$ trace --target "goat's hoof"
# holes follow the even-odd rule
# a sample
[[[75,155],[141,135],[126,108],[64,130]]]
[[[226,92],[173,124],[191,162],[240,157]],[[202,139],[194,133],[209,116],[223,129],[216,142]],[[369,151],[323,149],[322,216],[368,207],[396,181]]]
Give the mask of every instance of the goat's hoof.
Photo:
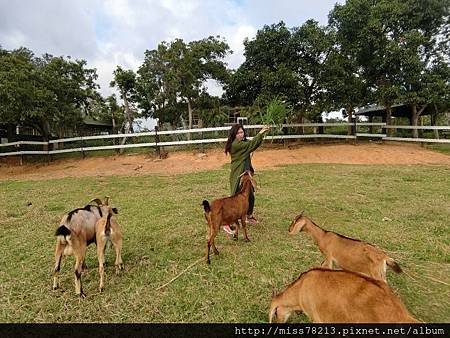
[[[250,239],[249,238],[245,238],[244,241],[246,242],[250,242]]]
[[[57,290],[59,287],[57,284],[55,287],[55,284],[52,288],[53,290]]]
[[[99,290],[100,293],[104,291],[104,287],[100,287]]]
[[[210,259],[207,259],[207,264],[210,265],[211,263]]]
[[[79,295],[80,298],[82,299],[86,298],[86,296],[82,291]]]
[[[116,265],[116,274],[117,274],[121,273],[119,272],[125,269],[124,268],[123,264],[118,264],[120,265]]]

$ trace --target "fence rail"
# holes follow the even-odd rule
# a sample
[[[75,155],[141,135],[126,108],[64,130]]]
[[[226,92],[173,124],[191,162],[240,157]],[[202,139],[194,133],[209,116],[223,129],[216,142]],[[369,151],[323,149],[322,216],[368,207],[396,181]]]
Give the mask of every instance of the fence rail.
[[[35,155],[49,155],[75,152],[79,152],[149,147],[179,146],[188,145],[226,142],[227,137],[217,137],[219,133],[229,131],[229,126],[224,127],[206,128],[182,130],[153,131],[138,133],[75,137],[51,140],[47,142],[41,141],[19,141],[0,144],[0,156]],[[450,131],[450,126],[422,126],[388,125],[385,123],[372,123],[364,122],[362,123],[315,123],[283,124],[282,126],[284,131],[290,128],[313,128],[315,133],[304,133],[273,135],[269,135],[265,138],[271,140],[296,139],[319,139],[317,138],[339,139],[377,138],[388,141],[420,142],[429,143],[450,143],[450,138],[440,138],[436,135],[437,138],[424,138],[396,137],[388,136],[384,133],[387,129],[406,130],[416,129],[417,130],[434,130],[435,134],[441,131]],[[136,139],[146,137],[154,138],[153,142],[106,145],[89,145],[89,143],[96,140],[121,139]],[[339,134],[333,133],[317,133],[317,127],[329,128],[330,127],[352,127],[352,135]],[[188,140],[160,140],[160,137],[178,137],[181,135],[187,135]],[[71,148],[65,149],[58,149],[60,145],[72,142],[81,142],[81,145],[77,144]],[[43,146],[45,150],[23,150],[21,146]],[[260,129],[264,125],[248,125],[244,127],[249,130]],[[361,127],[371,128],[369,132],[358,132],[357,129]],[[11,151],[1,152],[4,147],[15,147]],[[375,127],[381,129],[382,133],[375,133],[371,130]],[[190,137],[198,134],[197,139],[190,139]],[[212,137],[208,133],[215,133]]]

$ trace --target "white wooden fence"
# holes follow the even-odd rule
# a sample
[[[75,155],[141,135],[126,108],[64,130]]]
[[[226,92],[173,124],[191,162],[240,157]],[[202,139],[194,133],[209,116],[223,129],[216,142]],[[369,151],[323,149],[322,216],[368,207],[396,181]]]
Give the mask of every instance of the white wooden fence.
[[[208,138],[208,133],[226,131],[231,127],[217,127],[215,128],[207,128],[183,130],[161,131],[154,131],[138,133],[91,136],[67,138],[52,140],[47,142],[37,141],[20,141],[0,144],[0,156],[35,155],[50,155],[63,153],[118,149],[146,147],[180,146],[184,145],[226,142],[227,138]],[[320,134],[316,133],[310,134],[267,135],[265,139],[305,139],[309,138],[346,139],[354,139],[367,137],[390,141],[422,142],[427,143],[450,143],[450,138],[417,138],[389,137],[385,134],[377,133],[359,133],[357,132],[352,135],[330,134]],[[311,128],[325,127],[354,127],[354,132],[359,127],[380,127],[383,129],[408,129],[450,131],[450,126],[412,126],[386,125],[386,123],[305,123],[303,124],[286,124],[282,127],[289,128]],[[84,146],[85,142],[94,140],[111,139],[136,138],[148,136],[156,137],[157,136],[184,134],[194,134],[200,132],[201,138],[199,139],[155,142],[126,144],[120,145]],[[81,141],[82,146],[66,149],[51,149],[53,144],[60,144]],[[48,150],[24,150],[20,149],[22,145],[39,145],[46,146]],[[246,125],[245,129],[260,129],[264,125]],[[18,150],[12,151],[2,152],[2,147],[14,147]]]

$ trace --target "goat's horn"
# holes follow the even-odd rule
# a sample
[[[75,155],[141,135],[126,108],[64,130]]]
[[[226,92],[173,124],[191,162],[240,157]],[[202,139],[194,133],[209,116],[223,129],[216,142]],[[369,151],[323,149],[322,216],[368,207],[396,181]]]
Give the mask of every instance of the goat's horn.
[[[98,198],[94,198],[96,199],[92,199],[88,204],[91,204],[93,202],[97,203],[97,205],[101,205],[102,203],[102,201]]]
[[[305,211],[301,211],[300,216],[303,216],[304,212]]]
[[[239,178],[243,176],[248,172],[246,171],[243,172],[243,173],[239,175]]]
[[[105,196],[105,205],[108,205],[110,197],[109,196]]]

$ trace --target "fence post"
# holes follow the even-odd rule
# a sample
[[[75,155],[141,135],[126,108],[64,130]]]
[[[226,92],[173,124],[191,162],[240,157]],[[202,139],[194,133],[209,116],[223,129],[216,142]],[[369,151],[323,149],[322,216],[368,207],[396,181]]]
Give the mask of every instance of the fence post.
[[[389,137],[388,133],[388,129],[384,127],[386,127],[387,126],[387,122],[386,122],[387,120],[385,115],[382,115],[382,123],[386,124],[384,125],[386,126],[382,126],[381,131],[383,132],[381,133],[387,136],[385,137]]]
[[[199,129],[202,129],[203,127],[203,123],[202,119],[199,119],[197,125]],[[202,143],[200,143],[200,152],[203,153],[204,153],[204,144]],[[200,139],[203,140],[203,132],[200,132]]]
[[[49,140],[46,141],[43,139],[46,144],[45,146],[44,144],[44,152],[46,149],[47,153],[46,159],[47,161],[47,165],[49,165],[50,159],[50,145]]]
[[[20,153],[20,158],[19,163],[20,161],[20,166],[24,165],[23,164],[23,160],[22,147],[21,141],[20,140],[18,145],[17,145],[19,153]]]
[[[353,122],[351,130],[352,134],[355,137],[354,140],[355,145],[357,142],[357,118],[353,116],[352,119],[352,124]]]
[[[83,160],[85,158],[84,145],[84,140],[82,135],[81,138],[81,151]]]

